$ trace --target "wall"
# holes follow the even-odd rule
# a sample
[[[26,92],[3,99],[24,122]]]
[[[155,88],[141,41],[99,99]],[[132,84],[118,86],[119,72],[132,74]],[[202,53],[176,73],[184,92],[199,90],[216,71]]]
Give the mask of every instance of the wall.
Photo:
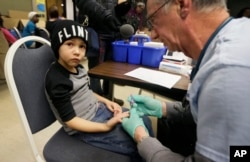
[[[66,10],[67,16],[66,14],[68,20],[69,19],[74,20],[74,14],[73,10],[74,6],[73,7],[73,2],[69,0],[66,0]]]
[[[63,16],[64,12],[63,11],[63,6],[62,8],[61,3],[63,3],[63,1],[61,0],[46,0],[46,4],[47,12],[51,6],[56,5],[58,7],[58,11],[60,16]],[[48,11],[47,14],[48,15],[49,15]]]
[[[46,0],[33,0],[33,10],[37,12],[40,16],[40,17],[39,19],[44,21],[47,20],[46,15],[47,17],[46,10]]]
[[[11,15],[10,12],[11,11],[15,12],[16,11],[20,11],[20,17],[19,18],[27,19],[27,13],[33,10],[37,11],[40,16],[40,20],[46,20],[46,11],[45,0],[26,0],[22,1],[18,0],[0,0],[0,11],[2,14],[3,15],[7,15],[12,16],[13,16],[13,14]],[[19,15],[14,14],[15,16],[16,19]],[[25,15],[21,14],[24,13]]]
[[[8,15],[8,10],[13,10],[26,11],[28,12],[32,10],[32,0],[21,0],[23,1],[17,0],[0,0],[0,11],[2,14],[3,15]]]

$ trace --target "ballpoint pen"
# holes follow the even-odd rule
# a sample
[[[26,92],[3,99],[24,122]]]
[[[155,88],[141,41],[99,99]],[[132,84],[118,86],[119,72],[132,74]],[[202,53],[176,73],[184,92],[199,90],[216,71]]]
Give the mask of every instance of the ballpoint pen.
[[[132,95],[130,95],[130,102],[129,102],[131,107],[133,107],[134,103],[135,103]]]

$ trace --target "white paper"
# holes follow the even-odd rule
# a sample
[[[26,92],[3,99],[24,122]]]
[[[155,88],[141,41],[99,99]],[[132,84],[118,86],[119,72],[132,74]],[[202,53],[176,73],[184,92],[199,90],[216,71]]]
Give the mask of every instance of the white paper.
[[[147,69],[145,68],[140,67],[136,69],[124,74],[125,75],[140,79],[145,81],[166,87],[170,89],[178,82],[181,77],[180,75],[169,74],[169,73],[164,72],[156,70]]]

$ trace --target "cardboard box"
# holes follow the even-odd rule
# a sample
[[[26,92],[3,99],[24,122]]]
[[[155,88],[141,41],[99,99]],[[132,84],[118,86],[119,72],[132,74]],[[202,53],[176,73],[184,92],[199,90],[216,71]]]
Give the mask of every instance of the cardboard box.
[[[30,12],[25,11],[11,10],[7,11],[9,12],[9,16],[12,18],[23,19],[28,19],[28,13]]]
[[[19,23],[20,23],[20,19],[16,18],[12,18],[2,17],[4,22],[4,27],[8,29],[10,29],[14,27],[18,27]]]

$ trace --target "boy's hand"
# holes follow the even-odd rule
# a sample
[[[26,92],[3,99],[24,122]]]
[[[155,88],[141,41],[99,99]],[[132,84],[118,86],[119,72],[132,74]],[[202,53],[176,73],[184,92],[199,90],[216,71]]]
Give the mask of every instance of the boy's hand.
[[[129,117],[129,111],[127,111],[125,112],[116,114],[114,117],[107,121],[107,123],[106,123],[109,128],[111,129],[112,128],[117,124],[122,122],[123,118],[125,118]]]
[[[116,114],[118,113],[122,113],[122,107],[116,103],[109,100],[108,99],[105,103],[105,104],[110,111]]]

